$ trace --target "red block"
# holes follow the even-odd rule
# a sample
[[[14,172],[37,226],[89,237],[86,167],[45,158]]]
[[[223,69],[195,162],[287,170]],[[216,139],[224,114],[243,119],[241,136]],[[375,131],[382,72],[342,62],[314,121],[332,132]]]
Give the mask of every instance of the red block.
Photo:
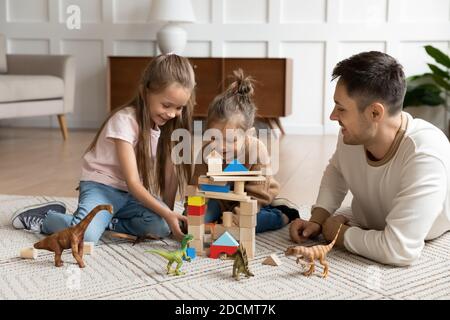
[[[188,215],[199,216],[204,215],[206,211],[206,205],[198,206],[196,206],[188,205],[187,211],[188,213]]]
[[[210,248],[210,258],[216,259],[220,257],[218,256],[223,253],[226,253],[227,255],[231,255],[235,253],[237,251],[238,247],[236,246],[225,246],[215,245],[211,245]]]

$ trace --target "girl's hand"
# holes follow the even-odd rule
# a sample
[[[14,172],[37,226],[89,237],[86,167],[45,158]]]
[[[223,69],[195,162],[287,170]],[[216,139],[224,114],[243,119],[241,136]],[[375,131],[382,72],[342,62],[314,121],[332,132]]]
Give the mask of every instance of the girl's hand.
[[[180,222],[185,223],[183,224],[187,225],[187,217],[179,214],[175,212],[172,212],[166,219],[166,221],[170,228],[174,237],[177,241],[181,241],[185,235],[182,231],[180,226]]]

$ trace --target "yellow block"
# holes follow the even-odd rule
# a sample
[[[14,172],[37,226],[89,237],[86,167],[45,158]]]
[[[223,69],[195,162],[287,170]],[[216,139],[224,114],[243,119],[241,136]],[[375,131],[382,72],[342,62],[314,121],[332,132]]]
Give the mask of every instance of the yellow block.
[[[188,199],[188,205],[199,206],[201,206],[205,204],[205,198],[200,196],[189,196]]]

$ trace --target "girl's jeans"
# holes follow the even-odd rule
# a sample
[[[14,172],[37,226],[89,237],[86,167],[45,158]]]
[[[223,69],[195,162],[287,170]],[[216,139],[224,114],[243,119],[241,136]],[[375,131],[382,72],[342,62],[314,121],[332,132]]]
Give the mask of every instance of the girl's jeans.
[[[42,232],[46,234],[51,234],[66,228],[77,224],[96,206],[102,204],[111,204],[113,207],[113,215],[105,210],[98,212],[87,228],[84,239],[86,241],[97,243],[104,231],[108,228],[113,231],[138,236],[144,236],[149,234],[156,237],[167,237],[171,232],[169,227],[164,219],[144,206],[133,197],[130,193],[99,183],[91,181],[81,181],[78,207],[75,213],[71,215],[50,211],[44,220],[42,227]],[[166,205],[161,201],[164,206]]]
[[[279,209],[272,207],[269,205],[261,208],[257,214],[257,218],[256,233],[259,233],[271,230],[276,230],[282,228],[284,224],[282,217],[282,213]],[[222,211],[220,205],[218,201],[214,199],[209,199],[207,206],[207,211],[205,215],[205,223],[213,222],[218,220],[222,216]]]

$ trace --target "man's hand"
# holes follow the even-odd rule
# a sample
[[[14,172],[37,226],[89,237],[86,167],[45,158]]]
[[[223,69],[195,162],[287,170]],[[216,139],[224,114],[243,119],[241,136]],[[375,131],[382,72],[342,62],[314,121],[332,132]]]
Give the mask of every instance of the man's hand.
[[[303,242],[311,238],[318,236],[321,232],[321,227],[318,223],[307,221],[298,218],[291,222],[290,227],[290,235],[293,242],[299,243]]]
[[[180,222],[185,223],[183,224],[187,225],[187,217],[179,214],[175,212],[171,212],[173,213],[167,217],[166,221],[170,228],[174,237],[177,241],[181,241],[185,235],[182,231],[180,226]]]
[[[340,234],[337,240],[337,245],[343,245],[343,235],[345,232],[349,227],[347,224],[350,220],[348,218],[342,215],[336,215],[327,219],[323,225],[322,232],[324,238],[328,241],[332,241],[336,235],[339,228],[342,224],[342,230],[341,228]]]

